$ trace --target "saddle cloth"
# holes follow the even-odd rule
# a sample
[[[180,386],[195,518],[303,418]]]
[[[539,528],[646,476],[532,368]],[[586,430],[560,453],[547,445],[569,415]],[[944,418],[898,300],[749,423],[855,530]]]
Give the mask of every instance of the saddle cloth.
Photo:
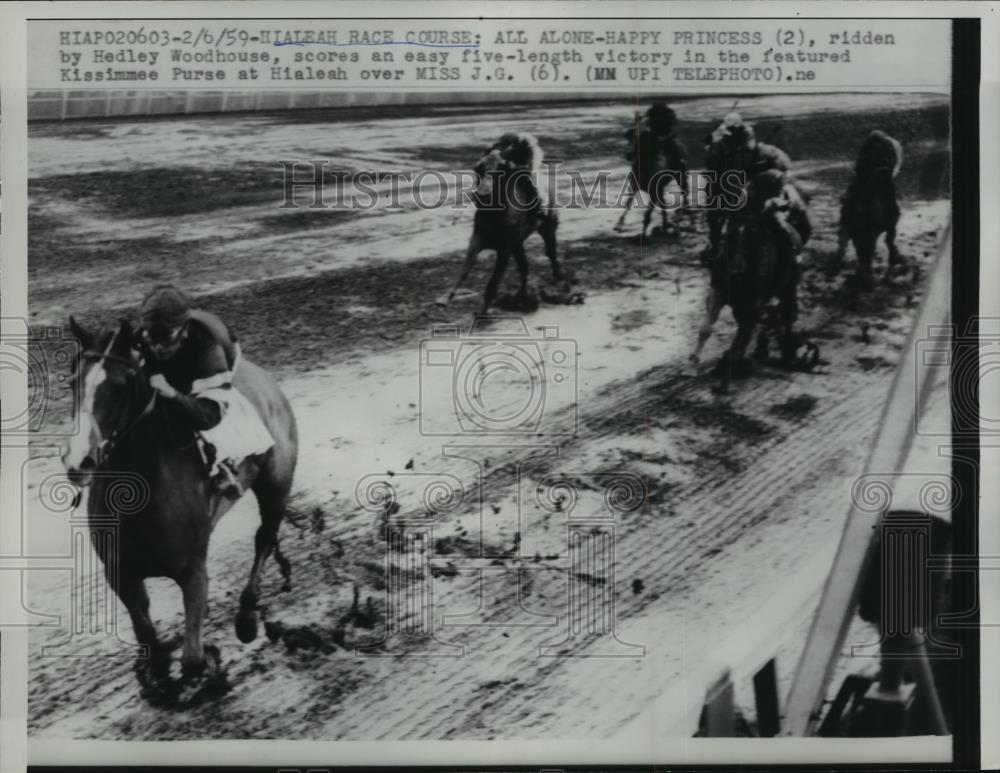
[[[197,381],[192,385],[192,395],[219,402],[222,412],[222,418],[214,428],[200,431],[201,437],[216,448],[216,461],[230,459],[238,464],[247,457],[264,453],[274,445],[274,440],[253,404],[232,383],[232,377],[242,362],[238,347],[232,370],[209,379]]]

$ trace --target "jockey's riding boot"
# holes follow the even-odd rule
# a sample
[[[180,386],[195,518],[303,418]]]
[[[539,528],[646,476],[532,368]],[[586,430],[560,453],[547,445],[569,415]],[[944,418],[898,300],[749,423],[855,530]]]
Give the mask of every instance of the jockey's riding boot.
[[[236,499],[240,497],[244,492],[239,480],[239,476],[233,461],[229,459],[220,460],[217,466],[217,472],[212,480],[216,492],[224,497]]]

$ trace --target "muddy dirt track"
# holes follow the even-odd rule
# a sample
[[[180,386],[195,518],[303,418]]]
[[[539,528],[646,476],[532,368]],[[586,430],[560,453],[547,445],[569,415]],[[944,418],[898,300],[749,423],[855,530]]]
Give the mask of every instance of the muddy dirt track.
[[[700,320],[706,275],[695,256],[706,240],[702,215],[674,214],[678,235],[636,243],[641,213],[632,211],[625,236],[612,233],[619,209],[564,209],[560,214],[560,255],[586,302],[574,306],[546,305],[524,318],[531,336],[550,326],[578,352],[568,389],[547,392],[543,425],[513,448],[469,449],[469,439],[422,434],[434,421],[418,352],[433,323],[468,326],[493,260],[484,253],[463,294],[445,311],[431,303],[452,282],[469,236],[472,212],[455,208],[281,209],[280,160],[326,160],[328,171],[408,172],[465,168],[504,130],[535,132],[548,157],[584,174],[610,168],[612,185],[624,181],[621,135],[636,105],[626,102],[416,110],[402,118],[376,110],[212,116],[131,122],[78,122],[30,126],[29,307],[37,325],[61,325],[69,312],[93,326],[129,315],[154,282],[177,281],[236,329],[248,357],[277,373],[295,409],[302,439],[296,488],[305,526],[283,528],[283,550],[293,563],[293,589],[284,593],[275,566],[265,569],[262,594],[270,635],[241,646],[231,630],[237,599],[249,569],[256,515],[249,496],[224,519],[212,541],[207,639],[220,647],[232,689],[217,700],[180,712],[143,703],[131,671],[131,630],[123,610],[117,615],[120,638],[73,642],[69,650],[92,658],[40,657],[38,647],[65,639],[58,631],[33,635],[28,722],[33,737],[128,739],[259,738],[364,739],[609,738],[646,708],[682,670],[691,669],[802,566],[835,548],[854,479],[861,473],[899,355],[922,297],[926,270],[948,218],[948,99],[914,94],[747,98],[739,109],[792,155],[799,186],[809,195],[815,235],[806,247],[800,329],[821,347],[823,364],[808,375],[763,367],[726,397],[713,394],[709,374],[692,372],[686,361]],[[899,138],[905,149],[898,244],[914,269],[861,297],[844,288],[854,261],[831,265],[838,205],[859,141],[876,126]],[[438,507],[426,552],[433,576],[433,616],[429,624],[414,607],[387,616],[404,629],[435,630],[436,639],[392,637],[372,657],[355,658],[354,647],[385,638],[388,589],[425,587],[421,564],[387,546],[383,502],[364,499],[367,484],[391,484],[400,513],[420,516],[430,482],[450,476],[465,494]],[[571,513],[599,514],[607,476],[621,472],[643,480],[647,497],[614,521],[614,576],[595,555],[568,548]],[[58,553],[69,545],[68,513],[45,502],[45,486],[59,469],[49,447],[39,443],[28,477],[29,543]],[[701,139],[731,103],[718,99],[689,99],[675,104],[690,155],[700,158]],[[614,600],[615,636],[576,636],[571,625],[579,593],[599,605]],[[66,614],[69,592],[66,576],[34,576],[27,595],[34,610]],[[179,592],[167,583],[151,582],[152,615],[166,638],[181,631]],[[570,482],[581,497],[572,513],[535,496],[540,483]],[[515,379],[500,376],[489,399],[507,409],[523,396]],[[545,287],[547,264],[536,236],[528,243],[533,285]],[[734,328],[726,311],[706,352],[709,363],[727,346]],[[68,402],[63,394],[45,417],[48,429],[64,426]],[[948,421],[943,384],[932,410]],[[875,274],[885,271],[885,249],[879,248]]]

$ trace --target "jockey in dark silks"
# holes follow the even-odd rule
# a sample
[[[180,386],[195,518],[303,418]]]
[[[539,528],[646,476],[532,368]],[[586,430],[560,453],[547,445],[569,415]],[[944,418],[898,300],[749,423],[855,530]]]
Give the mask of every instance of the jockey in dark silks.
[[[676,133],[677,116],[675,112],[664,103],[654,103],[640,120],[638,112],[635,127],[627,129],[624,133],[624,138],[629,142],[625,156],[630,163],[635,163],[639,140],[648,131],[652,139],[653,147],[679,167],[682,180],[686,179],[686,149]],[[682,190],[687,185],[682,185]]]
[[[497,154],[510,172],[521,171],[519,177],[523,179],[530,194],[530,201],[516,201],[519,205],[526,209],[542,208],[544,204],[539,186],[539,172],[543,158],[543,153],[533,135],[517,132],[509,132],[502,135],[499,140],[487,149],[486,156]],[[481,161],[474,171],[481,177],[484,173],[484,165]]]
[[[216,449],[204,434],[218,428],[236,394],[232,386],[233,372],[239,363],[240,351],[238,342],[225,323],[212,313],[191,307],[185,294],[175,287],[166,285],[155,288],[141,305],[141,340],[139,347],[144,355],[143,367],[150,379],[150,383],[166,401],[167,414],[180,426],[187,426],[202,436],[203,448],[213,481],[221,493],[228,495],[241,493],[235,468],[241,459],[221,455],[222,449]],[[264,443],[258,434],[257,448]]]
[[[902,164],[902,147],[899,142],[880,130],[873,130],[862,143],[852,176],[845,194],[841,199],[841,232],[850,225],[849,219],[851,212],[847,205],[856,199],[860,189],[869,188],[880,191],[885,198],[883,204],[885,211],[893,213],[895,217],[899,218],[900,210],[895,182]],[[846,246],[846,237],[842,235],[840,248],[841,256]],[[872,185],[875,180],[881,180],[885,185]],[[890,243],[890,251],[895,251],[895,245]]]
[[[737,114],[730,114],[716,132],[717,139],[709,147],[710,170],[719,173],[737,171],[744,175],[748,197],[747,205],[753,211],[770,215],[778,228],[776,232],[786,248],[798,259],[803,243],[809,237],[810,225],[805,204],[787,178],[791,165],[791,159],[779,147],[756,141],[752,127],[742,122]],[[709,210],[710,244],[706,251],[707,256],[714,255],[718,249],[725,211]]]

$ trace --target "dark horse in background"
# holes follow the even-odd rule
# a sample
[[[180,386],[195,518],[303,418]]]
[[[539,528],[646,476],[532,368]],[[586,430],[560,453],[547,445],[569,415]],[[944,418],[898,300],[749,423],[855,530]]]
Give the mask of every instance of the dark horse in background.
[[[142,510],[118,516],[117,544],[110,554],[102,556],[107,581],[128,610],[138,643],[145,650],[136,661],[136,672],[147,699],[160,701],[178,697],[182,685],[223,677],[218,649],[201,641],[208,596],[207,555],[211,531],[235,500],[215,494],[193,432],[169,420],[141,365],[130,324],[125,321],[99,337],[81,327],[71,318],[71,328],[83,351],[75,365],[74,411],[81,429],[62,455],[69,479],[78,486],[90,486],[87,507],[89,517],[109,515],[105,504],[109,487],[144,481],[145,492],[136,492]],[[259,577],[264,563],[273,551],[287,583],[291,568],[278,549],[278,531],[285,514],[297,459],[297,431],[290,405],[271,376],[250,361],[240,360],[233,377],[233,387],[240,390],[258,411],[276,443],[266,453],[244,460],[239,467],[240,483],[255,492],[262,522],[255,535],[255,555],[235,621],[237,637],[245,643],[257,635]],[[150,615],[144,580],[151,577],[170,577],[182,589],[185,618],[181,686],[170,679],[170,647],[160,641]]]
[[[900,143],[880,130],[875,130],[870,133],[861,146],[853,177],[846,193],[841,199],[842,203],[838,239],[837,263],[843,262],[848,242],[853,242],[858,260],[855,282],[859,289],[871,289],[873,285],[872,261],[879,236],[884,233],[889,255],[889,276],[894,269],[906,264],[895,244],[896,228],[901,213],[896,192],[895,181],[902,163],[902,149]]]
[[[755,329],[764,316],[768,301],[777,300],[779,340],[782,362],[788,365],[798,364],[810,369],[818,358],[818,351],[812,346],[813,359],[798,363],[798,341],[793,329],[797,316],[797,292],[800,273],[798,260],[782,237],[776,217],[786,216],[804,244],[809,238],[811,229],[804,203],[779,171],[771,170],[756,175],[748,187],[747,201],[741,210],[725,213],[720,249],[709,259],[710,283],[706,301],[706,315],[691,361],[697,368],[701,352],[724,305],[730,306],[737,325],[737,332],[728,351],[718,365],[725,389],[732,378],[749,375],[751,364],[745,355]],[[755,355],[760,360],[767,359],[769,340],[767,332],[762,332]]]
[[[659,208],[661,213],[660,231],[665,234],[669,232],[668,209],[671,203],[669,192],[670,182],[674,183],[679,189],[682,205],[687,200],[687,171],[686,148],[670,129],[659,129],[655,123],[651,125],[637,114],[635,129],[626,131],[625,137],[631,143],[625,157],[632,163],[628,178],[629,192],[625,207],[615,227],[618,232],[623,231],[626,217],[640,191],[646,194],[650,200],[644,215],[641,238],[646,239],[654,208]]]
[[[461,275],[442,306],[450,303],[461,284],[466,280],[480,252],[487,248],[497,252],[494,268],[485,290],[480,314],[485,314],[495,300],[510,257],[514,257],[520,277],[519,298],[526,299],[529,266],[523,242],[535,232],[542,236],[555,281],[561,281],[562,273],[557,257],[557,239],[558,215],[551,201],[543,201],[533,178],[541,163],[542,153],[534,136],[524,133],[504,135],[499,142],[487,151],[474,168],[479,183],[473,196],[476,206],[473,230]]]

